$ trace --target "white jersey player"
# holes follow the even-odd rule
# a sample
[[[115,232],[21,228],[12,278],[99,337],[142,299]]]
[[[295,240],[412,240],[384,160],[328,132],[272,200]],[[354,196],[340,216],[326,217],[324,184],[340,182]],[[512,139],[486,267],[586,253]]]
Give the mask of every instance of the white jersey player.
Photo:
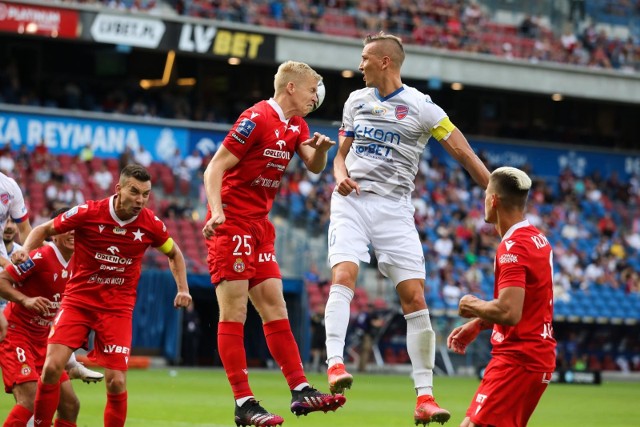
[[[360,261],[369,262],[368,244],[375,250],[380,271],[394,283],[407,321],[407,350],[412,363],[414,383],[418,397],[414,414],[415,423],[446,422],[450,417],[449,412],[439,407],[433,398],[433,370],[435,359],[435,338],[424,296],[425,267],[422,248],[413,218],[414,210],[411,199],[421,154],[432,135],[467,170],[478,184],[486,188],[490,173],[471,148],[462,133],[455,127],[442,109],[433,103],[430,97],[402,83],[400,69],[405,57],[401,39],[381,33],[365,38],[360,67],[367,87],[352,93],[345,104],[339,140],[340,146],[334,162],[336,188],[332,196],[329,235],[329,260],[332,267],[332,285],[325,313],[329,384],[332,392],[340,392],[352,385],[353,378],[345,369],[343,359],[345,339]]]

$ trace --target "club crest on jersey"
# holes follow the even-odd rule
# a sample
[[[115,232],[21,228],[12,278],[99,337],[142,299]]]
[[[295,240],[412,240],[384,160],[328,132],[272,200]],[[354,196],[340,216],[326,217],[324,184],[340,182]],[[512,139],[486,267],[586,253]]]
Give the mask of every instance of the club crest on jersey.
[[[0,202],[5,205],[7,205],[10,201],[10,195],[7,193],[4,193],[0,194]]]
[[[127,231],[126,229],[122,228],[116,226],[116,227],[113,228],[113,233],[119,235],[125,235]]]
[[[380,116],[384,116],[388,110],[383,107],[377,105],[373,107],[371,112],[373,115]]]
[[[401,120],[405,118],[408,114],[409,110],[408,106],[404,105],[399,105],[395,107],[395,115],[398,120]]]
[[[247,118],[244,118],[237,127],[236,130],[239,134],[247,138],[248,138],[256,126],[256,123],[251,120]]]
[[[27,376],[31,374],[31,368],[26,363],[22,365],[21,369],[21,373],[23,376]]]
[[[237,258],[233,266],[234,271],[238,273],[240,273],[244,271],[246,267],[246,266],[242,259],[241,258]]]

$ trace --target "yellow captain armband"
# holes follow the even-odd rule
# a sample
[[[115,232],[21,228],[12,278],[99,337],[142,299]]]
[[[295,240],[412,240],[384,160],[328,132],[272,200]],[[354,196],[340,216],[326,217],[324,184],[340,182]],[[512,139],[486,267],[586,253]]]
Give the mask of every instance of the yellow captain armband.
[[[456,127],[450,120],[448,117],[444,117],[431,131],[432,135],[436,140],[440,141],[445,138],[449,136]]]
[[[165,243],[157,248],[159,251],[165,254],[167,254],[170,252],[174,245],[174,242],[172,238],[170,236]]]

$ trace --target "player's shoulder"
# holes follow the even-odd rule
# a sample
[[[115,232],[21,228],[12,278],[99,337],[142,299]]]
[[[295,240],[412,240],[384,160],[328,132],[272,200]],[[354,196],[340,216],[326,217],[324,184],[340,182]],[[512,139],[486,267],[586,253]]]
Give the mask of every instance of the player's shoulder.
[[[4,174],[5,173],[0,173],[0,185],[3,189],[8,190],[15,193],[16,189],[20,191],[20,188],[16,180],[13,178]]]
[[[150,227],[161,227],[166,232],[166,226],[161,218],[157,216],[153,210],[149,208],[145,207],[138,216],[138,219],[142,221],[145,224]]]
[[[550,248],[550,243],[544,234],[534,226],[530,225],[529,226],[521,227],[517,229],[510,235],[501,242],[498,248],[498,253],[509,253],[517,255],[520,254],[524,255],[529,254],[535,249],[540,249],[549,246]]]

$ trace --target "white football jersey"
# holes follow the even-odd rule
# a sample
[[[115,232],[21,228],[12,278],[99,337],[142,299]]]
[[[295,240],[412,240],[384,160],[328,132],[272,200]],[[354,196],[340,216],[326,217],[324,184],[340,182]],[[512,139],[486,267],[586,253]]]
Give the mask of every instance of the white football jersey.
[[[28,215],[22,192],[15,180],[1,173],[0,174],[0,235],[2,235],[7,221],[10,215],[16,222],[20,222],[26,220]],[[0,256],[7,258],[6,249],[4,244],[0,244]]]
[[[399,198],[412,192],[414,188],[414,180],[418,170],[420,157],[436,125],[447,116],[443,109],[433,103],[430,97],[411,87],[405,85],[383,99],[375,88],[365,88],[352,92],[344,106],[343,120],[339,135],[355,138],[346,159],[346,166],[350,177],[355,180],[363,191],[369,191],[384,196]]]

